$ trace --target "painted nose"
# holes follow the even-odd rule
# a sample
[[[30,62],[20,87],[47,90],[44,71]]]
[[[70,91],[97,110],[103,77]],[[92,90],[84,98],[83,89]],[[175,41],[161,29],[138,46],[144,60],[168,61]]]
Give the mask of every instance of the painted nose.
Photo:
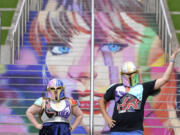
[[[89,67],[85,66],[71,66],[69,70],[68,75],[70,78],[79,79],[90,79],[91,75],[90,72],[90,65]],[[94,76],[92,77],[96,78],[97,77],[97,73],[94,69]]]
[[[90,69],[90,65],[91,67],[90,62],[91,61],[90,56],[91,56],[90,51],[91,50],[90,47],[92,47],[88,44],[84,49],[82,53],[79,57],[75,57],[74,59],[74,63],[76,63],[76,65],[72,65],[69,69],[68,74],[69,77],[76,79],[89,79],[91,76],[90,71],[91,73]],[[92,77],[96,78],[97,77],[97,73],[94,69],[94,76]]]

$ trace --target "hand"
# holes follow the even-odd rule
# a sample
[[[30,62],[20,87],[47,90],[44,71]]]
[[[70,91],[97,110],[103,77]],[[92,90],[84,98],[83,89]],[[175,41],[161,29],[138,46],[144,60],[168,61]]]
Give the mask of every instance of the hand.
[[[171,124],[166,126],[168,126],[175,127],[174,129],[173,127],[173,129],[176,135],[177,134],[178,135],[180,133],[180,129],[179,128],[175,128],[178,127],[180,124],[180,122],[178,118],[176,113],[176,109],[174,108],[172,104],[167,104],[168,113],[169,117],[169,124]]]
[[[69,129],[71,132],[73,130],[71,126],[70,125]]]
[[[174,61],[177,55],[180,51],[180,48],[176,48],[178,49],[174,50],[171,56],[171,57]]]
[[[109,117],[107,117],[105,118],[107,125],[108,123],[109,128],[113,128],[115,125],[116,121]]]
[[[35,127],[40,130],[44,127],[43,126],[42,124],[37,124]]]

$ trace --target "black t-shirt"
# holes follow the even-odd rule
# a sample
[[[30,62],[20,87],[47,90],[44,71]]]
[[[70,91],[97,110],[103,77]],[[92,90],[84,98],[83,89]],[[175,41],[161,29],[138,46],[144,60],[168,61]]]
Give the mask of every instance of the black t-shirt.
[[[143,130],[143,126],[144,110],[144,106],[148,96],[153,95],[155,91],[154,90],[155,80],[153,81],[148,82],[141,84],[139,84],[129,89],[123,86],[123,84],[119,83],[112,85],[106,92],[104,96],[104,97],[106,101],[115,100],[114,112],[113,113],[112,119],[116,121],[115,127],[111,128],[111,132],[125,131],[142,130]]]

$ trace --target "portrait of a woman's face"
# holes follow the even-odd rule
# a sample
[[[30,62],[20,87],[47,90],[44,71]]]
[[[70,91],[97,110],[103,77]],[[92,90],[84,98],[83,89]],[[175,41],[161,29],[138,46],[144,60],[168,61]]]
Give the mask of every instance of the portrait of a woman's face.
[[[32,31],[33,35],[38,35],[41,40],[34,37],[35,40],[39,41],[38,45],[41,51],[40,55],[44,55],[45,59],[45,63],[49,72],[52,77],[59,78],[63,81],[66,86],[66,96],[71,97],[80,101],[80,106],[85,116],[82,123],[86,123],[89,121],[90,107],[90,88],[91,48],[91,14],[87,11],[82,13],[79,8],[75,11],[67,10],[61,10],[64,8],[61,4],[55,11],[42,11],[33,23],[37,25],[37,31],[41,32]],[[129,60],[142,65],[150,65],[157,56],[150,56],[151,50],[149,50],[155,46],[160,49],[157,55],[162,54],[160,48],[160,40],[155,32],[148,25],[145,18],[141,14],[137,15],[132,13],[121,12],[125,9],[115,10],[110,13],[100,11],[98,7],[95,12],[94,49],[94,92],[95,90],[94,99],[94,104],[95,122],[97,125],[96,131],[108,130],[103,126],[104,124],[99,108],[98,100],[110,85],[120,81],[120,67],[122,63]],[[30,40],[31,44],[37,49],[37,44],[32,40]],[[135,3],[138,4],[137,10],[141,10],[141,4],[137,2]],[[45,44],[48,48],[44,52],[42,44]],[[114,3],[107,3],[104,8],[108,8],[108,4],[112,6]],[[144,53],[150,54],[143,59]],[[98,4],[102,3],[100,1],[96,3]],[[137,31],[136,27],[140,27]],[[108,112],[112,114],[112,111]]]
[[[114,83],[121,82],[120,72],[120,68],[123,63],[130,60],[140,67],[140,72],[148,72],[148,74],[141,74],[141,81],[147,81],[156,78],[157,74],[150,72],[154,70],[158,70],[152,67],[163,66],[164,64],[164,53],[161,47],[161,41],[158,35],[157,36],[158,27],[149,23],[153,20],[148,19],[143,10],[143,5],[140,0],[95,0],[95,9],[94,16],[95,22],[94,35],[93,39],[91,33],[92,28],[91,23],[91,1],[75,0],[48,0],[44,6],[44,9],[36,14],[31,21],[29,27],[27,40],[27,44],[21,48],[21,59],[16,61],[16,64],[27,64],[28,69],[34,68],[37,66],[39,71],[36,76],[37,78],[41,78],[42,86],[39,90],[41,92],[45,87],[47,82],[52,78],[58,78],[62,80],[65,86],[65,95],[79,101],[79,105],[83,112],[84,116],[81,126],[81,131],[88,133],[90,112],[90,107],[91,77],[93,77],[94,83],[94,130],[98,133],[107,133],[109,129],[104,120],[99,109],[99,105],[98,101],[106,91],[108,87]],[[156,121],[161,127],[167,121],[160,121],[158,117],[160,113],[151,112],[145,111],[145,124],[147,128],[145,126],[145,133],[155,135],[160,130],[168,133],[170,132],[168,128],[155,129],[149,128],[147,127]],[[91,67],[91,47],[92,38],[94,41],[94,72],[94,76],[90,75]],[[107,106],[107,111],[111,116],[113,112],[114,102],[110,102]],[[153,106],[153,103],[147,102],[147,109],[157,108],[160,106]],[[152,122],[146,121],[146,117],[153,117],[154,121]],[[78,134],[80,130],[79,128],[73,132]],[[24,72],[24,76],[30,76],[32,75]],[[14,88],[16,92],[19,88]],[[36,98],[41,95],[36,94]],[[161,99],[161,95],[157,98]],[[163,109],[168,107],[164,106]],[[153,101],[153,98],[149,100]],[[31,90],[34,91],[35,88]]]

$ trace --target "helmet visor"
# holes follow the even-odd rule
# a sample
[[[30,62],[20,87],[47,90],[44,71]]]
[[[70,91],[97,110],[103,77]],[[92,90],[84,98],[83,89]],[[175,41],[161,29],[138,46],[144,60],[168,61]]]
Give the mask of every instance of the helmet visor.
[[[65,98],[64,89],[64,87],[60,87],[54,88],[55,87],[50,87],[48,90],[48,97],[53,100],[58,101],[64,98]]]
[[[124,74],[122,76],[122,81],[125,86],[130,87],[130,78],[129,77],[131,76]]]
[[[138,73],[134,73],[130,74],[124,74],[120,75],[122,76],[122,82],[125,86],[130,87],[132,87],[138,84],[139,82],[139,77]]]

